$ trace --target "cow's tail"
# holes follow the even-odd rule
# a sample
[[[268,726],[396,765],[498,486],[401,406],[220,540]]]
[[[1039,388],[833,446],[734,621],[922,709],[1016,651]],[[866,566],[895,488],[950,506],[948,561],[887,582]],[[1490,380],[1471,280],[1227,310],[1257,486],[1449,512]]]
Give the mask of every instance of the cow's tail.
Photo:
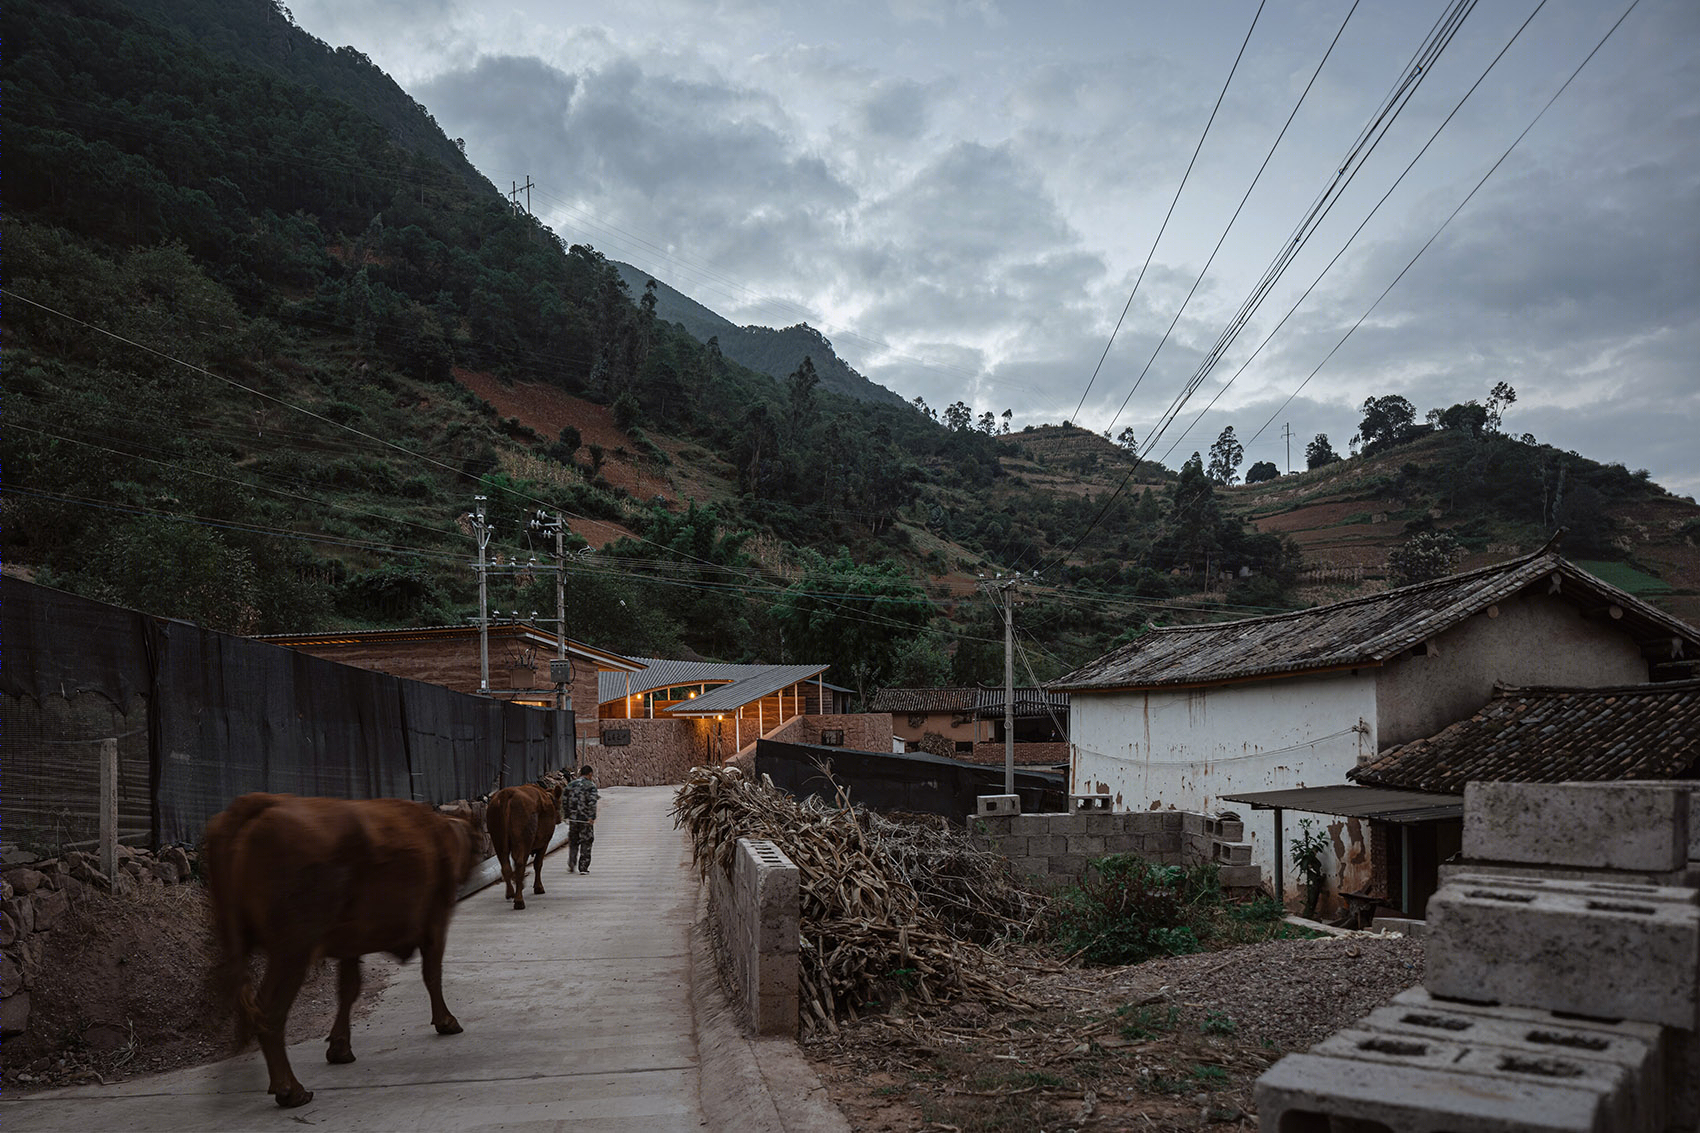
[[[252,984],[249,964],[252,942],[244,923],[235,860],[244,830],[255,818],[278,803],[278,796],[255,794],[240,797],[208,823],[203,846],[203,863],[210,902],[212,929],[220,953],[212,971],[212,989],[218,1000],[233,1009],[235,1017],[235,1043],[239,1048],[264,1027]]]

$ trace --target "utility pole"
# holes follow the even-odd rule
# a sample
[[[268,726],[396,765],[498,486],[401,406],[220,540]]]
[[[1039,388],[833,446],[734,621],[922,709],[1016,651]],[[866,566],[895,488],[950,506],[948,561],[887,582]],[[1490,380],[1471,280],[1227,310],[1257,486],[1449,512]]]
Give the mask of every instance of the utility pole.
[[[1021,575],[999,573],[991,579],[981,578],[977,587],[985,592],[997,594],[1002,608],[1004,627],[1004,694],[1005,758],[1004,795],[1015,795],[1014,764],[1013,637],[1013,614],[1014,592],[1024,581]]]
[[[576,765],[576,742],[569,745],[567,731],[567,714],[574,710],[571,688],[572,670],[567,660],[567,645],[565,599],[565,523],[560,512],[549,513],[538,509],[529,525],[534,530],[554,537],[554,571],[557,609],[555,621],[557,644],[555,663],[551,667],[551,676],[555,684],[555,731],[557,764],[565,770]]]
[[[486,517],[486,497],[478,494],[474,499],[475,506],[471,521],[472,531],[478,550],[478,558],[474,566],[477,576],[479,600],[479,615],[477,619],[480,633],[480,680],[479,691],[481,695],[489,695],[490,689],[489,683],[488,606],[486,549],[491,536],[491,529]]]
[[[1284,423],[1282,436],[1286,439],[1286,471],[1290,474],[1292,470],[1291,453],[1291,444],[1290,444],[1292,433],[1290,427],[1290,423]]]
[[[519,212],[521,208],[518,199],[518,194],[523,190],[526,195],[524,211],[527,216],[531,216],[530,201],[530,190],[535,187],[528,174],[526,183],[523,187],[510,180],[511,190],[509,195],[511,204],[515,211]]]

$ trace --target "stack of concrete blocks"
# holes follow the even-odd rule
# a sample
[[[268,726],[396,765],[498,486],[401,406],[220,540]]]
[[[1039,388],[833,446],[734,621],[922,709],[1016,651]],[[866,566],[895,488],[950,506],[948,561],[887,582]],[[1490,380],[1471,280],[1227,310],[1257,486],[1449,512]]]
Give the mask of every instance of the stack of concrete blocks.
[[[777,845],[768,840],[739,838],[730,878],[713,869],[710,876],[715,911],[723,930],[733,980],[747,1010],[751,1027],[758,1034],[795,1036],[798,1022],[800,965],[800,881],[798,869]]]
[[[1700,1121],[1700,888],[1700,843],[1692,812],[1700,794],[1681,782],[1550,784],[1471,783],[1466,790],[1462,861],[1442,870],[1442,887],[1429,902],[1425,982],[1303,1054],[1286,1057],[1258,1080],[1259,1129],[1289,1133],[1361,1128],[1411,1133],[1520,1130],[1695,1131]]]
[[[1111,854],[1130,852],[1163,864],[1190,866],[1211,862],[1219,863],[1223,887],[1248,888],[1261,885],[1261,871],[1251,863],[1251,845],[1244,840],[1243,822],[1231,815],[1213,816],[1176,811],[1115,812],[1096,807],[1080,807],[1070,812],[1027,814],[973,814],[965,819],[972,843],[981,850],[1005,855],[1017,872],[1048,885],[1062,885],[1080,880],[1092,860]]]

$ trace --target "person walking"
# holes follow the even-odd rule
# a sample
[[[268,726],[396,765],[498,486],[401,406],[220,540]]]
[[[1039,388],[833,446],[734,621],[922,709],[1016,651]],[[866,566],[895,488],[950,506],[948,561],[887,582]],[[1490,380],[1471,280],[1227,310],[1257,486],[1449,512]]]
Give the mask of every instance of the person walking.
[[[587,873],[590,864],[599,796],[599,791],[594,781],[593,767],[584,764],[579,771],[579,776],[568,785],[565,798],[565,808],[568,821],[568,872]]]

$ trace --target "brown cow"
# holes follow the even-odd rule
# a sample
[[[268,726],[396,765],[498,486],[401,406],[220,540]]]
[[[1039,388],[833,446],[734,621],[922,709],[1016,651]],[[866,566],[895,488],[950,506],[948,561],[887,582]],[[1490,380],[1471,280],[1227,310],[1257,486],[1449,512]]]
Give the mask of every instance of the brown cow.
[[[504,788],[490,796],[486,813],[486,825],[505,883],[504,899],[513,900],[516,911],[526,908],[524,889],[527,861],[534,858],[535,894],[545,893],[541,877],[541,865],[558,820],[562,786],[558,783],[548,790],[533,783]]]
[[[339,960],[339,1011],[328,1039],[327,1061],[351,1063],[350,1014],[361,987],[361,955],[385,950],[403,961],[419,950],[436,1032],[447,1035],[463,1030],[442,999],[441,976],[446,932],[459,888],[473,868],[473,830],[465,820],[436,813],[424,804],[397,799],[348,800],[251,793],[237,799],[208,823],[203,852],[215,934],[221,951],[214,983],[237,1006],[238,1043],[256,1032],[270,1075],[268,1090],[284,1108],[303,1105],[314,1096],[294,1076],[285,1053],[285,1023],[309,967],[325,956]],[[257,948],[268,954],[267,966],[257,996],[250,985],[248,957]]]

